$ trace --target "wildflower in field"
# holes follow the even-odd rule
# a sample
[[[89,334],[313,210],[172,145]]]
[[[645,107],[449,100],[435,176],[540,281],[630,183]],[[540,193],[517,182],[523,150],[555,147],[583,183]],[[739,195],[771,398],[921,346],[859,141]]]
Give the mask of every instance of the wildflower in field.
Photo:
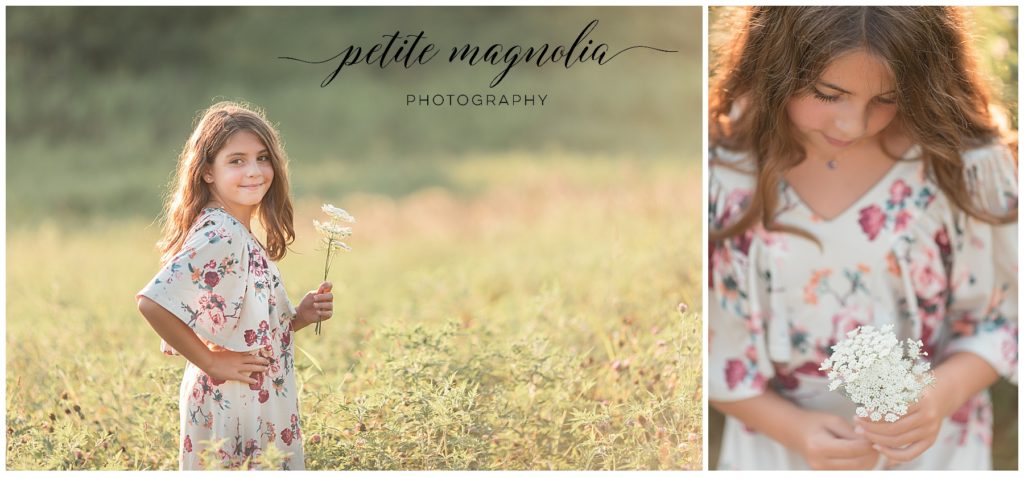
[[[354,223],[356,219],[343,209],[335,207],[331,204],[323,204],[321,210],[331,218],[328,222],[313,221],[315,227],[320,234],[327,250],[325,263],[324,280],[326,282],[328,275],[331,261],[332,253],[341,250],[349,251],[352,249],[341,239],[348,237],[352,234],[352,228],[341,225],[339,222]],[[319,336],[321,327],[319,317],[315,329],[315,333]]]
[[[856,414],[860,417],[876,421],[894,422],[907,413],[909,405],[918,400],[924,388],[934,382],[929,363],[920,359],[928,354],[920,350],[923,344],[920,340],[899,341],[894,334],[892,325],[886,325],[879,330],[872,326],[862,326],[847,333],[847,337],[833,347],[831,356],[822,362],[820,369],[828,372],[830,390],[841,389],[857,405]]]

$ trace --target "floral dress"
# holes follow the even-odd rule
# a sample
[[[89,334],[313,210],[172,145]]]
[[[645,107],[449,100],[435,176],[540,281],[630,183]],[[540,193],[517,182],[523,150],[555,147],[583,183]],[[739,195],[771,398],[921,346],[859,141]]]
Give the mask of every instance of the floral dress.
[[[291,321],[296,315],[282,284],[280,273],[263,248],[242,224],[223,209],[209,208],[202,211],[193,226],[182,249],[138,294],[153,300],[189,326],[210,349],[254,353],[271,361],[267,373],[253,373],[256,384],[215,380],[192,363],[187,363],[179,394],[180,419],[179,462],[181,470],[200,469],[215,465],[236,469],[272,446],[288,455],[281,463],[271,464],[276,468],[296,470],[304,468],[297,392],[294,373]],[[180,355],[162,340],[161,349],[166,355]]]
[[[770,387],[802,408],[853,418],[855,406],[838,391],[829,393],[825,373],[818,370],[833,345],[858,326],[893,324],[899,337],[920,339],[934,365],[955,352],[967,351],[982,357],[1001,375],[1017,383],[1017,224],[996,226],[970,218],[958,210],[926,174],[916,145],[876,184],[844,212],[829,220],[816,216],[784,182],[780,183],[777,222],[806,230],[820,241],[823,248],[799,236],[755,228],[709,247],[709,399],[719,401],[736,401],[757,396]],[[904,469],[991,469],[992,409],[988,391],[982,391],[944,421],[935,444],[915,460],[898,467]],[[975,204],[998,215],[1017,207],[1016,164],[1010,151],[999,144],[963,152],[966,182]],[[747,156],[717,148],[709,175],[709,230],[719,230],[736,221],[747,206],[755,186]],[[719,469],[808,469],[803,457],[733,418],[726,417]]]

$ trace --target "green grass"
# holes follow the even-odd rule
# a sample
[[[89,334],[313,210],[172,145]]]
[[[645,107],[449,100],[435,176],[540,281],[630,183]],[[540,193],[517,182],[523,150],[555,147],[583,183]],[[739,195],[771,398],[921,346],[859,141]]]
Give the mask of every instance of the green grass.
[[[323,263],[311,224],[322,202],[335,202],[358,217],[350,253],[338,259],[332,270],[338,314],[323,325],[323,335],[299,333],[296,353],[307,467],[311,469],[689,469],[701,466],[700,171],[693,161],[599,157],[554,152],[546,155],[509,154],[465,157],[442,164],[445,186],[417,187],[410,194],[388,195],[366,192],[334,198],[308,178],[307,192],[296,201],[298,239],[280,266],[293,301],[318,283]],[[7,227],[7,468],[12,469],[177,469],[177,393],[184,361],[159,354],[159,338],[135,309],[133,295],[157,271],[157,228],[150,217],[125,215],[72,223],[50,218]],[[338,176],[373,177],[358,164],[335,164]],[[684,317],[675,310],[680,301],[691,305]],[[297,167],[294,176],[316,176]]]

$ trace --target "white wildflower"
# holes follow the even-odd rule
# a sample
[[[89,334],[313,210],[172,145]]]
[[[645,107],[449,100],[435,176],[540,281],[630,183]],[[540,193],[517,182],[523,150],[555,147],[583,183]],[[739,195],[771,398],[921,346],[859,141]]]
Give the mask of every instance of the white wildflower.
[[[336,207],[331,204],[325,204],[321,206],[323,211],[327,214],[333,219],[342,221],[350,223],[356,223],[355,218],[351,216],[348,212],[343,209]]]
[[[873,421],[885,420],[893,423],[908,412],[908,405],[917,401],[923,389],[934,381],[929,364],[919,360],[925,355],[921,350],[924,344],[920,341],[907,340],[901,343],[894,334],[892,325],[886,325],[880,331],[871,326],[860,327],[846,334],[847,338],[835,345],[831,356],[823,362],[821,370],[827,370],[830,381],[829,390],[841,389],[857,405],[856,414],[861,417],[868,417]]]
[[[351,251],[351,248],[344,242],[340,239],[351,236],[353,230],[349,227],[343,226],[335,221],[341,221],[350,223],[354,223],[355,219],[347,212],[330,204],[324,204],[321,209],[330,216],[331,220],[327,222],[321,222],[317,220],[313,220],[313,224],[321,236],[327,251],[325,263],[324,277],[323,281],[327,281],[331,262],[332,252],[341,251]],[[318,316],[315,331],[318,336],[320,332],[320,321]]]

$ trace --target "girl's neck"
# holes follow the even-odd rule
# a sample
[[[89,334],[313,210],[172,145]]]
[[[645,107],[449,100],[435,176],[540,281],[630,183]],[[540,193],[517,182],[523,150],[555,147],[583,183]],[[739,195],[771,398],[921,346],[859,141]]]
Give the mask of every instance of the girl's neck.
[[[250,226],[253,209],[255,208],[251,207],[244,211],[242,210],[234,210],[226,206],[222,203],[216,200],[212,200],[207,203],[205,207],[210,208],[221,208],[233,217],[248,230],[252,233],[251,224]]]

